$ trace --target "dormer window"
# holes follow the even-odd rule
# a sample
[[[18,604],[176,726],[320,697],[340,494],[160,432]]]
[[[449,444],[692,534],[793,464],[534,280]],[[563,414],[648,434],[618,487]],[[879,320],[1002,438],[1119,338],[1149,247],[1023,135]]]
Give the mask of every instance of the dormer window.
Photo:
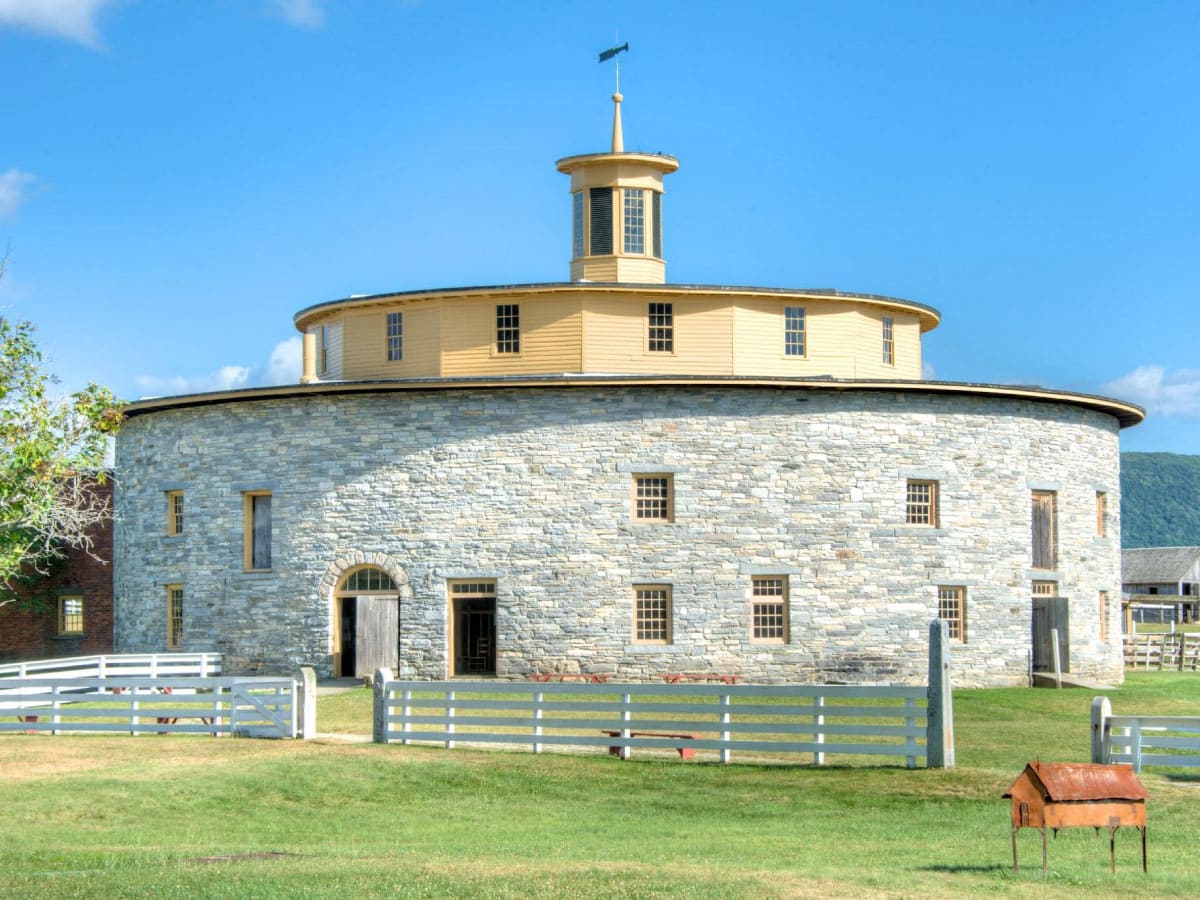
[[[645,215],[644,192],[639,189],[624,188],[623,193],[623,252],[630,254],[645,254]]]

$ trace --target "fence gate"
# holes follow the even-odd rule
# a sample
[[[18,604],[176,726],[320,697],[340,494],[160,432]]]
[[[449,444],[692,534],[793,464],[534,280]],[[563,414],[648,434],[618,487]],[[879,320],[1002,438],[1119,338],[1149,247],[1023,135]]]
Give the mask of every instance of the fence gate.
[[[265,738],[293,738],[297,732],[297,691],[295,682],[282,682],[278,679],[240,679],[232,682],[230,698],[230,731],[234,736]]]

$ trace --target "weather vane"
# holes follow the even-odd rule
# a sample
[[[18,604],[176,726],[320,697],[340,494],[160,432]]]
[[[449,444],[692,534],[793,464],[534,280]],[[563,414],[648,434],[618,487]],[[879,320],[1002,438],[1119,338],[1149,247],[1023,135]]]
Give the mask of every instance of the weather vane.
[[[599,62],[601,63],[614,58],[621,52],[629,50],[629,45],[626,41],[625,43],[602,51],[599,55]],[[619,77],[619,58],[616,62],[616,92],[620,94]]]

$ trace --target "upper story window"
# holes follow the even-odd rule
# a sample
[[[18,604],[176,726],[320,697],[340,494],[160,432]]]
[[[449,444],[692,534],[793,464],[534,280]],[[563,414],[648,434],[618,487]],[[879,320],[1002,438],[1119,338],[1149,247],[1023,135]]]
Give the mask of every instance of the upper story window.
[[[583,204],[583,195],[581,191],[572,194],[572,252],[573,258],[578,258],[584,255],[584,227]]]
[[[249,571],[266,571],[272,568],[271,545],[272,541],[272,497],[270,491],[255,491],[244,493],[244,568]]]
[[[63,595],[58,598],[58,635],[63,636],[77,636],[84,634],[84,603],[82,595]]]
[[[184,533],[184,495],[182,490],[166,491],[167,509],[167,535],[172,536],[178,536]]]
[[[1057,568],[1056,491],[1034,490],[1032,494],[1032,568],[1037,569],[1053,570]]]
[[[882,321],[882,360],[885,365],[894,365],[894,338],[893,319],[890,317],[884,317]]]
[[[1107,534],[1107,493],[1097,491],[1096,496],[1096,535],[1104,538]]]
[[[318,353],[318,373],[323,375],[328,373],[329,367],[330,339],[330,329],[328,325],[321,325],[318,338],[319,342]]]
[[[403,327],[404,321],[402,312],[391,312],[386,315],[386,329],[387,361],[403,361]]]
[[[802,357],[806,355],[805,310],[801,307],[788,306],[784,308],[785,330],[785,338],[784,345],[785,355],[790,356]]]
[[[610,187],[589,188],[590,223],[590,255],[610,255],[613,251],[613,192]]]
[[[648,303],[648,351],[673,353],[673,303]]]
[[[1098,610],[1099,616],[1099,638],[1101,642],[1107,642],[1108,634],[1109,608],[1109,591],[1100,591],[1098,599],[1099,606]]]
[[[938,526],[938,482],[930,480],[920,480],[908,479],[906,489],[905,518],[905,524]]]
[[[498,304],[496,308],[496,353],[501,354],[516,354],[520,352],[520,311],[519,304]]]
[[[623,252],[631,254],[645,254],[645,213],[644,192],[640,189],[624,188],[623,193]]]
[[[661,522],[673,522],[673,477],[667,473],[660,475],[634,475],[634,521]]]

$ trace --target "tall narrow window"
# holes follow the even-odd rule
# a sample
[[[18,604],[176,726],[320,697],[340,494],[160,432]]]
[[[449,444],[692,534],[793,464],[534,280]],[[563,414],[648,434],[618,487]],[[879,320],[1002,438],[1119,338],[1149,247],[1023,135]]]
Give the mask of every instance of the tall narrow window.
[[[404,319],[402,312],[391,312],[386,315],[386,327],[387,361],[403,361],[403,353]]]
[[[589,196],[590,251],[592,255],[611,255],[613,246],[613,205],[612,188],[590,188]]]
[[[905,511],[905,520],[907,524],[938,526],[938,484],[935,480],[907,480]]]
[[[648,351],[673,353],[673,303],[648,303]]]
[[[890,317],[884,317],[882,321],[882,360],[885,365],[894,365],[894,348],[893,319]]]
[[[785,337],[784,348],[786,356],[802,357],[806,355],[805,314],[804,308],[787,306],[784,311],[785,327]]]
[[[84,634],[84,604],[82,595],[65,595],[58,598],[58,635],[63,636],[77,636]]]
[[[671,587],[667,585],[634,585],[634,642],[645,643],[670,643],[672,630]]]
[[[178,536],[184,533],[184,495],[182,490],[166,491],[167,507],[167,535],[172,536]]]
[[[167,604],[167,648],[176,650],[182,646],[183,628],[183,586],[179,584],[171,584],[166,586]]]
[[[319,345],[318,370],[319,374],[326,374],[329,368],[330,332],[329,326],[321,325],[319,335]]]
[[[947,631],[949,639],[966,642],[966,615],[965,600],[966,588],[961,586],[938,586],[938,618],[947,623]]]
[[[623,249],[625,253],[634,254],[645,254],[645,221],[644,192],[640,189],[624,188],[623,193]]]
[[[572,253],[574,259],[584,256],[584,238],[583,195],[581,190],[572,194]]]
[[[673,477],[669,475],[634,475],[634,517],[635,521],[664,522],[673,521]]]
[[[787,641],[788,631],[788,580],[786,576],[754,576],[751,580],[751,638],[756,641],[783,643]]]
[[[653,191],[651,195],[652,197],[652,214],[653,254],[656,258],[663,259],[662,216],[662,195],[657,191]]]
[[[1037,569],[1052,570],[1057,568],[1056,499],[1056,493],[1051,491],[1034,490],[1032,494],[1032,568]]]
[[[272,566],[271,548],[272,536],[272,498],[270,492],[249,492],[244,495],[244,565],[247,570],[256,571],[270,570]]]
[[[1099,638],[1102,643],[1106,643],[1108,638],[1109,604],[1109,591],[1100,591],[1098,600],[1099,604],[1098,615],[1099,613]]]
[[[496,306],[496,353],[501,354],[516,354],[520,352],[520,309],[518,304],[501,304]]]
[[[1107,534],[1107,493],[1097,491],[1096,496],[1096,535],[1104,538]]]

